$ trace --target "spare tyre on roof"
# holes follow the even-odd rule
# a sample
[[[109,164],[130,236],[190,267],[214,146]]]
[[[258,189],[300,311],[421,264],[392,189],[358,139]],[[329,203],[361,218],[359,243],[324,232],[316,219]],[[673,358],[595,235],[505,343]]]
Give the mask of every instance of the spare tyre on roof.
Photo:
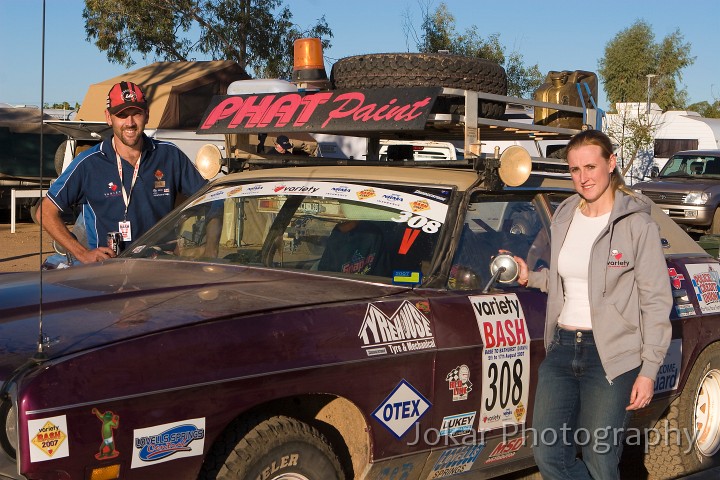
[[[332,66],[331,79],[334,89],[361,89],[395,87],[447,87],[501,95],[507,95],[507,76],[503,67],[497,63],[486,59],[439,53],[384,53],[352,56],[340,59]],[[485,118],[501,118],[505,111],[505,102],[479,99],[478,116]],[[464,106],[461,98],[457,96],[458,102],[450,113],[464,114]]]

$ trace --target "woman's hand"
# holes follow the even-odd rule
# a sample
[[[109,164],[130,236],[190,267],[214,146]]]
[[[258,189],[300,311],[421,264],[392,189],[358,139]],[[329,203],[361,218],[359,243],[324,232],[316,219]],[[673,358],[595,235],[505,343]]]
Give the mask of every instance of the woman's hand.
[[[529,274],[529,269],[527,263],[521,258],[517,256],[513,256],[514,260],[518,263],[518,275],[517,282],[522,286],[527,286],[528,282]]]
[[[646,407],[652,399],[654,391],[654,381],[648,377],[638,376],[634,383],[630,396],[630,403],[626,408],[626,410],[637,410]]]

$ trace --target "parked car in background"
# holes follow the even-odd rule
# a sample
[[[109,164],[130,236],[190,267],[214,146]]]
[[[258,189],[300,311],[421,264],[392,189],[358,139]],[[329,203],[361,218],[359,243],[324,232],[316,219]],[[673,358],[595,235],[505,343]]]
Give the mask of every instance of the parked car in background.
[[[641,192],[653,200],[669,216],[689,232],[700,233],[720,234],[720,150],[688,150],[676,153],[667,162],[659,173],[654,173],[649,181],[638,183],[632,186],[636,191]]]

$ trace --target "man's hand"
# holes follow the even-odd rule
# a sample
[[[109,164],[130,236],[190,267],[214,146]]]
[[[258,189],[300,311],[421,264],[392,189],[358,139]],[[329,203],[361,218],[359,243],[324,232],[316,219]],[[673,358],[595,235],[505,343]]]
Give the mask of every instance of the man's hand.
[[[60,212],[56,206],[47,197],[43,199],[41,211],[41,223],[43,227],[70,255],[82,263],[90,263],[102,261],[115,256],[113,250],[107,247],[100,247],[93,250],[89,250],[77,240],[77,238],[70,232],[61,218]]]
[[[103,261],[109,258],[115,257],[114,251],[107,247],[99,247],[92,250],[86,250],[83,252],[79,252],[75,257],[82,263],[91,263]]]

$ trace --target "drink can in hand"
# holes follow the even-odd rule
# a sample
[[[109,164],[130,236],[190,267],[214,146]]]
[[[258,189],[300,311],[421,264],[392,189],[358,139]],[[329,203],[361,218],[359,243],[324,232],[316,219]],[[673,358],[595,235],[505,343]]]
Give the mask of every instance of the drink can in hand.
[[[121,232],[107,232],[107,244],[108,248],[112,249],[115,254],[115,256],[119,255],[123,239]]]

